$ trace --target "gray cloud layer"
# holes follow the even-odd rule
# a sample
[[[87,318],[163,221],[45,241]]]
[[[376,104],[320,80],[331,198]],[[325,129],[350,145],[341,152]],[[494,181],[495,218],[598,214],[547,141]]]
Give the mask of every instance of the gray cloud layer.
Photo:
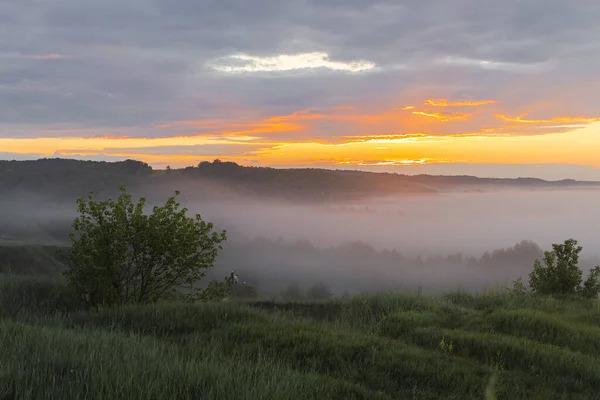
[[[551,106],[540,109],[550,116],[557,114],[587,114],[596,112],[600,94],[597,71],[600,66],[600,3],[596,0],[559,1],[555,0],[475,0],[369,1],[347,0],[233,1],[184,0],[180,1],[54,0],[5,0],[0,3],[0,119],[0,137],[52,135],[31,133],[30,129],[64,126],[95,128],[132,127],[177,120],[229,118],[251,111],[262,116],[284,114],[311,107],[328,107],[346,104],[380,104],[423,93],[441,98],[498,98],[519,113],[536,103],[551,102]],[[378,65],[377,71],[355,74],[329,70],[224,74],[206,67],[217,58],[239,53],[266,57],[286,53],[318,52],[326,52],[332,61],[345,62],[365,59]],[[132,135],[145,135],[149,132],[139,128]]]

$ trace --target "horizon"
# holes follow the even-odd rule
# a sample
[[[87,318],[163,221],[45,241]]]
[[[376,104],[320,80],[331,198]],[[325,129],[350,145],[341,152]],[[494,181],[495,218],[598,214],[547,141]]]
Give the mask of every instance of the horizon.
[[[408,174],[465,175],[499,178],[531,177],[549,180],[600,180],[600,113],[595,106],[600,99],[600,81],[597,77],[599,34],[595,28],[600,10],[592,0],[584,0],[577,8],[562,2],[475,2],[464,0],[451,6],[442,0],[408,6],[389,1],[317,3],[294,0],[277,4],[265,1],[248,4],[182,1],[176,9],[164,1],[129,4],[92,0],[84,6],[74,0],[35,4],[10,1],[0,7],[3,18],[0,34],[16,39],[0,43],[0,159],[71,158],[109,161],[136,158],[158,169],[179,168],[218,158],[244,165],[362,170]]]
[[[342,165],[333,166],[321,165],[282,165],[278,166],[260,165],[248,165],[233,161],[227,161],[234,163],[239,166],[249,168],[253,167],[268,168],[283,170],[288,169],[304,169],[357,172],[363,172],[379,174],[389,173],[393,174],[409,176],[429,176],[452,177],[470,177],[484,179],[537,179],[552,182],[574,180],[578,182],[591,183],[600,183],[600,179],[576,179],[568,177],[545,177],[522,175],[518,175],[508,176],[491,174],[487,175],[463,173],[456,171],[457,173],[442,170],[436,171],[432,171],[414,170],[420,168],[435,167],[435,165],[421,165],[417,166],[403,167],[412,169],[412,171],[398,170],[393,167],[377,167]],[[115,163],[129,161],[143,162],[145,161],[128,158],[117,160],[112,159],[108,160],[81,158],[49,157],[42,158],[0,159],[0,161],[24,162],[31,161],[54,160],[98,162]],[[188,165],[172,168],[174,170],[180,170],[191,167],[197,167],[199,163],[194,165]],[[161,168],[147,164],[155,171],[165,171],[167,166]],[[227,162],[219,159],[212,160],[204,160],[200,162],[214,163],[216,161]],[[465,167],[460,164],[455,164],[450,167]],[[544,167],[539,165],[535,165],[532,167]],[[494,167],[494,165],[488,165],[488,167]],[[519,165],[514,167],[522,167]]]

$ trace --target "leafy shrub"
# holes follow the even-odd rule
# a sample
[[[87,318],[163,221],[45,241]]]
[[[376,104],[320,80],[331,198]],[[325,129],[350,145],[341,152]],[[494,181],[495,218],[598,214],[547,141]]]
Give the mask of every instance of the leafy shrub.
[[[155,206],[150,216],[143,213],[146,201],[143,197],[135,204],[123,186],[119,186],[120,195],[117,200],[95,201],[91,192],[87,199],[81,198],[77,200],[79,216],[74,220],[73,227],[78,235],[70,234],[72,245],[70,250],[62,253],[68,268],[65,274],[69,286],[87,304],[93,306],[120,303],[145,303],[155,301],[178,288],[193,290],[194,285],[205,276],[204,271],[212,266],[222,243],[226,238],[226,232],[211,232],[214,224],[205,222],[198,213],[194,218],[186,216],[187,209],[181,207],[174,197],[170,197],[162,207]]]
[[[518,278],[518,279],[513,282],[513,287],[509,289],[509,293],[519,296],[525,295],[527,293],[527,289],[521,277]]]
[[[565,295],[570,295],[579,294],[589,298],[596,298],[600,292],[600,267],[596,267],[592,269],[586,281],[582,283],[583,271],[578,267],[579,258],[579,254],[582,250],[577,241],[573,239],[568,239],[562,244],[552,244],[553,250],[544,252],[543,266],[539,259],[535,261],[533,270],[530,274],[529,285],[535,293],[550,295],[554,294]]]
[[[581,293],[584,297],[591,298],[597,298],[600,291],[600,266],[596,266],[590,270],[588,277],[581,288]]]

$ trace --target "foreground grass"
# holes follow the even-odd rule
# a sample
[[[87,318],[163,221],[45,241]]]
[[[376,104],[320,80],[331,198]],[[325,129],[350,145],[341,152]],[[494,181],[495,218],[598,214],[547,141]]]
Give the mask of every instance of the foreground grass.
[[[1,278],[0,283],[0,399],[188,399],[506,399],[595,399],[600,391],[600,309],[597,302],[490,293],[479,296],[457,293],[436,298],[407,294],[387,294],[357,297],[347,302],[309,303],[274,303],[270,302],[202,304],[164,303],[141,307],[124,307],[83,312],[71,308],[59,282],[33,278]]]

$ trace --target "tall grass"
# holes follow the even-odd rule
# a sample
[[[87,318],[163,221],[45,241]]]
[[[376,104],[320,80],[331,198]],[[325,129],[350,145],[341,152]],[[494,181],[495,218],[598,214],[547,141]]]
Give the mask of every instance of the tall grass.
[[[438,297],[396,293],[359,296],[350,300],[304,303],[263,301],[192,304],[165,302],[144,306],[128,306],[86,311],[72,303],[60,280],[14,277],[0,277],[0,399],[73,399],[78,398],[123,399],[201,398],[228,399],[579,399],[597,398],[600,388],[600,309],[597,302],[491,292],[475,295],[457,292]]]
[[[0,397],[16,399],[141,399],[306,399],[325,398],[348,399],[390,399],[383,394],[367,390],[358,385],[323,375],[297,372],[270,359],[249,359],[242,354],[225,357],[219,342],[207,342],[191,351],[184,351],[176,344],[151,337],[99,330],[75,331],[62,328],[33,327],[14,322],[2,322],[0,326],[0,341],[6,350],[0,359]]]

